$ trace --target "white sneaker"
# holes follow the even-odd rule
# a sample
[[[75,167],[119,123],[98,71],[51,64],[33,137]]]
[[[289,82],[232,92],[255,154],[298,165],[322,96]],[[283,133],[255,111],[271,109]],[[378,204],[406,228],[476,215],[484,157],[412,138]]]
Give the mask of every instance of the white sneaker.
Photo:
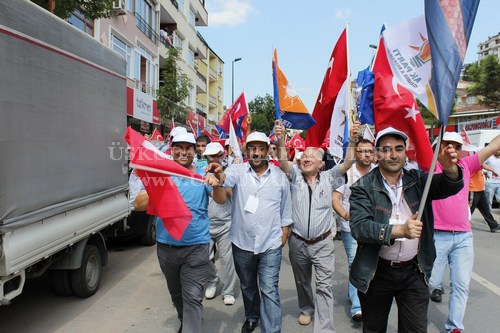
[[[205,296],[207,299],[211,299],[215,297],[217,287],[215,286],[217,285],[208,285],[205,291]]]
[[[225,295],[223,301],[225,305],[231,305],[235,304],[235,299],[233,295]]]

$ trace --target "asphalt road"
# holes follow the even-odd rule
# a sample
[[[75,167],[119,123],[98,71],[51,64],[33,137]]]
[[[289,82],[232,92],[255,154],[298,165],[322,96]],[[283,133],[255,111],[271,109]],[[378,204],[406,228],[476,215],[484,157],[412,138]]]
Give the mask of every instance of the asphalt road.
[[[28,281],[25,287],[25,291],[8,306],[0,307],[0,332],[70,332],[74,333],[83,332],[177,332],[179,324],[167,290],[165,281],[157,262],[155,247],[143,247],[130,243],[120,243],[109,245],[109,266],[105,267],[100,289],[96,295],[87,299],[57,297],[51,292],[50,282],[47,276]],[[483,332],[500,332],[500,322],[498,308],[500,300],[500,233],[492,234],[476,212],[473,217],[475,242],[475,262],[473,279],[471,285],[465,324],[468,333]],[[232,306],[224,305],[220,296],[213,299],[204,301],[204,332],[239,332],[244,319],[244,312],[238,284],[236,304]],[[336,251],[336,262],[333,283],[335,299],[335,323],[337,332],[361,332],[361,325],[352,323],[349,317],[349,307],[347,295],[347,268],[344,250],[340,241],[335,241]],[[312,332],[312,325],[300,326],[297,321],[298,314],[296,294],[286,246],[284,253],[280,278],[280,289],[283,312],[283,332]],[[444,332],[444,324],[447,314],[449,290],[447,281],[445,285],[446,291],[441,304],[431,302],[429,310],[429,325],[428,332]],[[388,332],[397,332],[397,310],[394,303]],[[500,210],[494,209],[494,214],[500,222]],[[258,327],[255,332],[261,332]]]

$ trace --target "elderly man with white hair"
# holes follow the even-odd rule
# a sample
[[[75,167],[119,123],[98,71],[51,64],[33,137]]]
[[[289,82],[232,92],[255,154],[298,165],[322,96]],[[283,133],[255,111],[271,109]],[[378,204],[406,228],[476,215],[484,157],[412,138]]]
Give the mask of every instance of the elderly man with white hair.
[[[299,324],[304,325],[309,325],[314,314],[314,332],[334,332],[333,311],[334,302],[332,280],[334,269],[334,245],[331,229],[335,226],[332,205],[332,194],[336,188],[344,184],[344,175],[353,164],[355,143],[360,130],[359,121],[351,128],[348,151],[344,162],[327,171],[321,171],[323,150],[312,147],[306,147],[297,166],[287,160],[284,141],[285,129],[278,121],[275,127],[275,133],[278,138],[278,155],[280,166],[290,179],[293,209],[292,214],[293,223],[289,243],[289,254],[295,280],[300,311]],[[316,302],[314,302],[314,296],[311,284],[313,265],[315,270]]]

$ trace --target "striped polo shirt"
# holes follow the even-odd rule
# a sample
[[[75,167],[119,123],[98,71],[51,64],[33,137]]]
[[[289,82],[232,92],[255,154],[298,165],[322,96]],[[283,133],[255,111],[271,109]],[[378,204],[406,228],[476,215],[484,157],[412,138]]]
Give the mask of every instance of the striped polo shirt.
[[[306,239],[311,239],[316,238],[324,234],[334,226],[334,221],[332,205],[332,193],[338,187],[344,184],[344,178],[338,165],[333,168],[319,173],[315,189],[311,190],[306,181],[299,167],[295,164],[291,170],[289,175],[291,183],[292,205],[292,220],[293,218],[292,232]]]

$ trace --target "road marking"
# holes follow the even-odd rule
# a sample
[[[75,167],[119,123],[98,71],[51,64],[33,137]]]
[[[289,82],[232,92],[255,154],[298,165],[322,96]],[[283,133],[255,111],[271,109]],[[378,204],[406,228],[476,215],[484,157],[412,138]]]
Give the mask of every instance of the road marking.
[[[472,272],[472,279],[479,283],[499,296],[500,296],[500,287],[499,287],[478,274],[474,272]]]

